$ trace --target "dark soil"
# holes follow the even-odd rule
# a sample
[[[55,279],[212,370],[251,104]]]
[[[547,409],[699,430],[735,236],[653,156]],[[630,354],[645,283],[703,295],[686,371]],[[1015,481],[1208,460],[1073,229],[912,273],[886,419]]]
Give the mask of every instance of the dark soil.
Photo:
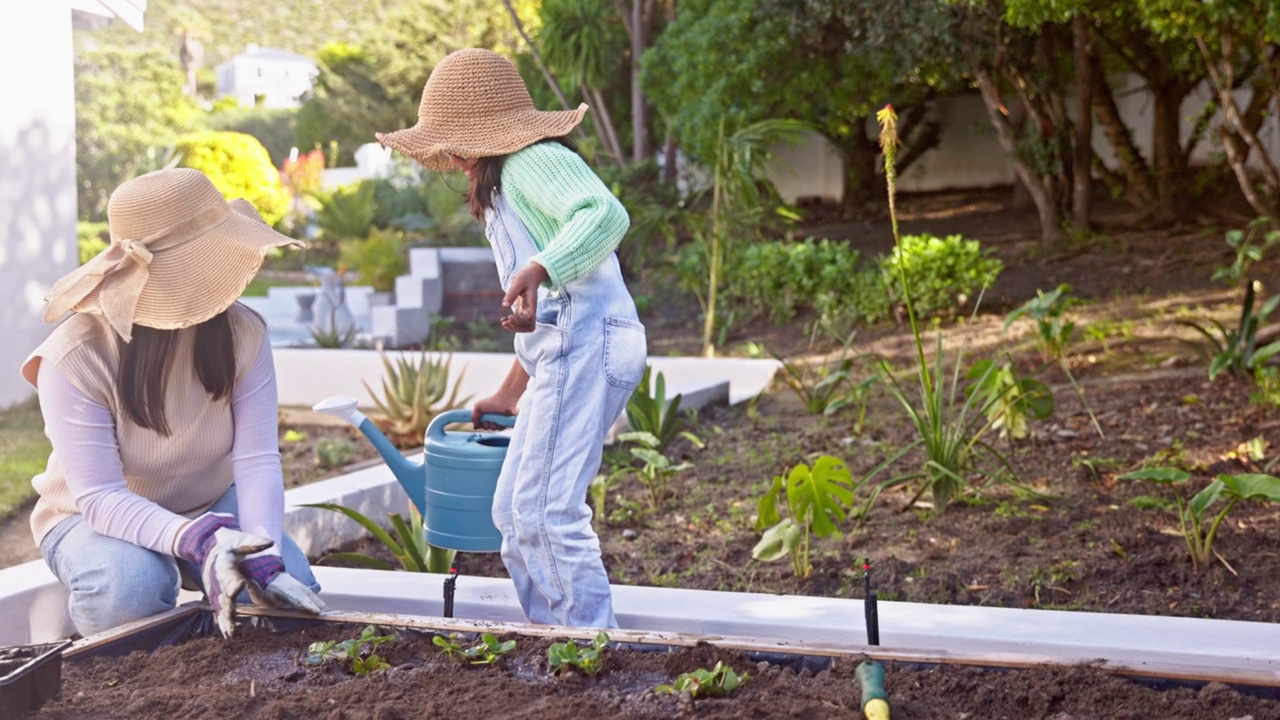
[[[376,649],[391,667],[360,676],[338,659],[316,666],[305,663],[308,644],[320,640],[345,640],[359,635],[359,625],[318,624],[284,631],[245,629],[229,640],[207,637],[115,658],[78,658],[64,663],[62,695],[33,716],[45,719],[201,720],[256,719],[479,717],[581,720],[595,718],[861,718],[861,690],[854,673],[861,658],[762,658],[706,645],[691,648],[605,649],[602,670],[593,677],[568,668],[557,675],[547,664],[547,649],[555,639],[516,637],[516,648],[491,665],[472,665],[448,657],[422,632],[398,630],[396,639]],[[885,687],[895,719],[985,718],[1019,720],[1034,718],[1160,718],[1164,720],[1247,717],[1262,720],[1280,719],[1280,700],[1215,683],[1199,686],[1156,685],[1118,677],[1087,666],[1062,669],[996,670],[949,666],[922,666],[887,662]],[[657,686],[671,683],[682,673],[713,669],[719,661],[747,679],[728,697],[699,698],[656,691]],[[477,644],[473,637],[459,640],[463,648]]]

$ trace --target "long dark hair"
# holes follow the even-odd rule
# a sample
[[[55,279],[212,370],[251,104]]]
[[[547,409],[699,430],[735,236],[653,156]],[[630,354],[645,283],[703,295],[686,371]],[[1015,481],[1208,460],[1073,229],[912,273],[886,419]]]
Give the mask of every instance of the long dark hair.
[[[478,158],[476,177],[469,187],[466,198],[470,212],[475,219],[483,221],[486,210],[493,207],[494,199],[501,188],[501,174],[507,154],[499,156]],[[577,147],[566,135],[539,141],[557,143],[577,153]]]
[[[166,390],[180,331],[157,329],[134,324],[131,343],[120,342],[120,358],[117,381],[123,412],[138,426],[150,429],[165,437],[171,434],[165,411]],[[236,367],[234,336],[228,312],[224,311],[195,327],[196,335],[193,356],[196,374],[213,401],[229,398],[234,388]]]

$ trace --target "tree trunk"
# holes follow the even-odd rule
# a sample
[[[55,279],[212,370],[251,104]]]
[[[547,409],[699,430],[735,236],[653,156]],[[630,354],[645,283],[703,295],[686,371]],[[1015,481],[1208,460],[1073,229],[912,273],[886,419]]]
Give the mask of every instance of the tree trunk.
[[[1266,153],[1254,128],[1244,118],[1234,97],[1235,73],[1232,44],[1228,35],[1223,33],[1221,67],[1202,38],[1197,38],[1197,44],[1204,59],[1224,117],[1220,131],[1225,152],[1243,194],[1255,211],[1273,217],[1280,213],[1280,171],[1275,160]],[[1250,151],[1257,151],[1259,173],[1266,192],[1259,192],[1248,166]]]
[[[1075,75],[1076,113],[1073,165],[1072,209],[1072,228],[1079,232],[1089,230],[1091,226],[1092,170],[1093,153],[1092,144],[1092,95],[1093,83],[1091,77],[1093,50],[1088,16],[1078,12],[1073,21],[1073,51]]]
[[[1183,156],[1180,135],[1181,114],[1180,109],[1181,100],[1185,95],[1172,81],[1153,85],[1153,161],[1157,195],[1156,222],[1171,222],[1179,215],[1185,180],[1185,169],[1180,162]]]
[[[999,93],[989,70],[975,64],[974,73],[989,116],[1001,144],[1012,161],[1015,172],[1025,187],[1036,207],[1041,227],[1043,243],[1051,247],[1061,244],[1066,238],[1057,201],[1050,184],[1033,170],[1019,155],[1019,141],[1016,132],[1005,115]]]
[[[1126,202],[1146,212],[1150,212],[1156,203],[1157,197],[1154,179],[1142,154],[1136,145],[1129,129],[1122,119],[1113,93],[1095,58],[1092,69],[1093,90],[1092,94],[1093,108],[1119,164],[1119,176],[1124,179]]]
[[[853,135],[837,144],[844,153],[844,185],[841,202],[844,207],[849,208],[857,207],[871,201],[876,195],[876,163],[879,152],[878,143],[866,137],[864,133],[855,131]],[[853,123],[855,128],[863,127],[864,119],[859,119]]]
[[[674,137],[668,134],[664,147],[663,182],[667,184],[672,184],[676,182],[678,175],[678,170],[677,166],[678,158],[678,144]]]
[[[616,164],[621,167],[625,164],[626,160],[607,106],[601,92],[596,88],[591,88],[583,85],[580,89],[584,97],[590,98],[594,110],[593,119],[600,133],[600,137],[607,153],[613,156]]]
[[[641,82],[641,59],[648,46],[648,22],[643,7],[648,0],[632,0],[632,7],[630,28],[631,42],[631,93],[633,140],[633,162],[640,163],[647,159],[650,153],[650,145],[646,104]]]

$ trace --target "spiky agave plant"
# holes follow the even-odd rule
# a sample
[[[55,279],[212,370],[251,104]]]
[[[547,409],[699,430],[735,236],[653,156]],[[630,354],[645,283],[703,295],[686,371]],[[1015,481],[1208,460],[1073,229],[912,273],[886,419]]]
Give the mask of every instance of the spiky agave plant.
[[[378,410],[385,418],[391,433],[408,436],[422,436],[433,418],[445,410],[459,407],[470,401],[470,396],[459,398],[459,389],[464,371],[460,372],[456,383],[450,383],[450,374],[452,354],[436,357],[424,350],[416,356],[403,355],[392,362],[384,352],[381,357],[385,372],[382,382],[381,399],[366,382],[364,384]]]

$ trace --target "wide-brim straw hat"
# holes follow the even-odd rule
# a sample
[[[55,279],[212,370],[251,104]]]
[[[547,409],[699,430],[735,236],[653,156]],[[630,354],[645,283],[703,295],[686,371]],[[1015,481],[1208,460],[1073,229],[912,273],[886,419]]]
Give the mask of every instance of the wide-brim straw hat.
[[[375,133],[379,142],[413,158],[429,169],[443,172],[452,168],[444,153],[467,159],[498,156],[513,153],[543,139],[564,136],[582,121],[588,105],[582,104],[574,110],[542,111],[536,109],[522,78],[510,61],[488,50],[473,48],[453,52],[437,64],[425,85],[420,104],[418,121],[413,127],[389,133]]]
[[[227,201],[204,173],[190,168],[158,170],[123,183],[110,196],[108,210],[111,245],[79,268],[57,281],[45,299],[49,304],[44,320],[51,323],[70,311],[103,315],[124,340],[129,342],[134,324],[161,329],[179,329],[199,324],[226,310],[241,296],[272,248],[303,244],[271,229],[247,200]]]

